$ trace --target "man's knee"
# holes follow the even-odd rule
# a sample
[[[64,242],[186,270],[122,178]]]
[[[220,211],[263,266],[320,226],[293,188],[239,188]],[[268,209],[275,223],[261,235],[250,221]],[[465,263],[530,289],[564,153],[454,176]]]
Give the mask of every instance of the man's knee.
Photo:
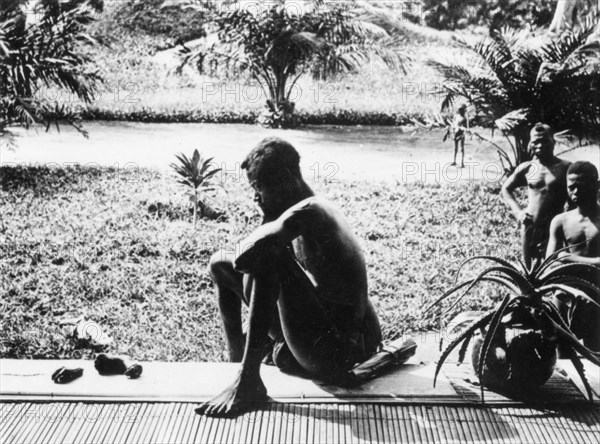
[[[211,256],[209,261],[208,270],[211,277],[215,283],[218,283],[231,278],[232,274],[235,273],[233,266],[232,260],[228,256],[226,250],[219,250]]]

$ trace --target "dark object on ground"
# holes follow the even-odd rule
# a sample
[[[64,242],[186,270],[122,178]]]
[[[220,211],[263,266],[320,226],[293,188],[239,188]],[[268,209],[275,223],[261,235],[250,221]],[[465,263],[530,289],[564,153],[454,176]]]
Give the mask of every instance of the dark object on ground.
[[[102,353],[97,356],[95,360],[94,365],[96,369],[100,375],[123,375],[127,371],[127,367],[126,363],[122,359],[118,357],[113,357]]]
[[[140,377],[144,368],[140,365],[138,364],[134,364],[130,366],[129,366],[125,372],[125,374],[128,378],[132,379],[136,379]]]
[[[55,383],[60,384],[65,384],[70,382],[82,376],[83,372],[83,368],[68,369],[65,367],[61,367],[53,373],[51,378]]]
[[[347,387],[357,386],[405,363],[411,357],[415,354],[417,346],[414,339],[410,338],[403,342],[399,339],[385,346],[377,353],[369,359],[353,368],[348,374],[347,379],[341,385]]]

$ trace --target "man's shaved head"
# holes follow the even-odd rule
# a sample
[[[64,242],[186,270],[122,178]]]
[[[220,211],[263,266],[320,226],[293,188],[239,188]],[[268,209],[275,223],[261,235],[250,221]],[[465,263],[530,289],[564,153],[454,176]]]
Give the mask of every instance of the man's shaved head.
[[[300,156],[294,147],[288,142],[282,139],[273,137],[263,139],[255,148],[253,148],[241,165],[242,169],[246,169],[250,182],[254,181],[260,184],[267,185],[276,184],[288,177],[290,173],[294,176],[301,177],[299,162],[300,162]]]
[[[576,161],[570,165],[567,171],[567,175],[573,175],[571,174],[581,175],[593,182],[598,182],[598,171],[596,167],[591,163],[587,161]]]

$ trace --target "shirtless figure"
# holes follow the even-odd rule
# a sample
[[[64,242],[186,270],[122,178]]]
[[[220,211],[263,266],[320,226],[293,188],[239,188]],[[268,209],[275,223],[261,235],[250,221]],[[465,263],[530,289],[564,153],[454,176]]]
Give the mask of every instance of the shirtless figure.
[[[598,267],[598,272],[593,276],[585,276],[600,285],[600,207],[598,203],[598,172],[595,166],[588,162],[579,161],[572,164],[567,171],[567,187],[569,198],[576,208],[572,210],[556,216],[552,221],[550,229],[550,237],[546,256],[549,256],[564,247],[569,247],[569,251],[560,251],[559,256],[563,262],[589,264]],[[564,294],[558,294],[555,299],[555,303],[566,321],[571,323],[571,328],[577,337],[583,339],[584,345],[595,351],[600,351],[600,310],[589,302],[581,301],[570,305]]]
[[[298,373],[332,382],[375,352],[381,340],[379,321],[367,295],[367,276],[364,258],[358,241],[339,210],[323,198],[316,197],[301,175],[298,154],[290,144],[278,138],[267,138],[253,149],[242,164],[254,189],[256,202],[264,214],[264,223],[240,244],[234,260],[228,259],[223,251],[211,257],[210,272],[214,282],[231,362],[241,362],[241,368],[232,385],[212,400],[201,405],[195,412],[213,416],[229,416],[243,413],[268,398],[259,370],[270,337],[274,343],[272,356],[275,364],[284,371]],[[242,302],[249,306],[249,327],[244,340],[240,314]]]
[[[548,125],[537,123],[531,131],[530,148],[533,152],[534,160],[518,165],[514,172],[505,182],[502,187],[501,194],[504,201],[510,208],[521,225],[521,236],[523,256],[526,266],[530,267],[534,259],[544,259],[548,240],[550,223],[553,217],[564,211],[564,207],[567,199],[566,184],[566,171],[571,163],[556,157],[553,153],[555,143],[551,129]],[[527,185],[528,204],[525,209],[521,208],[514,195],[514,189]]]
[[[469,120],[468,116],[466,112],[467,108],[467,104],[461,104],[458,110],[453,119],[452,125],[454,136],[454,156],[452,165],[456,165],[456,161],[457,155],[459,148],[459,144],[461,149],[461,163],[460,167],[464,169],[464,158],[465,136],[465,132],[464,128],[469,129]]]

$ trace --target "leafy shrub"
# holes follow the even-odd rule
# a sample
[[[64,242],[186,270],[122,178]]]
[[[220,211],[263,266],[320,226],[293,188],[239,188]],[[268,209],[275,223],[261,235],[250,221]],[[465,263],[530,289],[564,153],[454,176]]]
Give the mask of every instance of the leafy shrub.
[[[205,36],[204,28],[205,20],[204,14],[196,9],[168,8],[161,8],[165,0],[128,0],[118,7],[116,16],[117,22],[124,27],[133,31],[141,31],[147,34],[166,37],[171,39],[173,43],[184,42]]]
[[[470,25],[487,25],[491,28],[498,28],[504,26],[509,26],[517,28],[522,28],[528,26],[546,26],[552,21],[556,1],[554,0],[466,0],[423,0],[424,23],[432,28],[452,30],[464,28]]]

